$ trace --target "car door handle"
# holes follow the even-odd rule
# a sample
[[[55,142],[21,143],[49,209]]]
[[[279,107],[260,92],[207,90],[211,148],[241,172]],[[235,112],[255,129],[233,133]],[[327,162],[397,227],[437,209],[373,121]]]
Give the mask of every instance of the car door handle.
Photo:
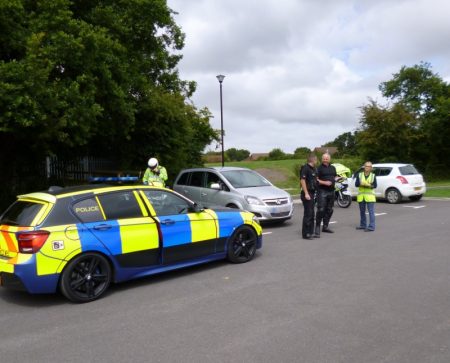
[[[112,226],[108,224],[98,224],[100,225],[96,225],[93,227],[94,229],[99,231],[108,230],[112,228]]]
[[[167,220],[163,220],[159,223],[166,225],[171,225],[175,224],[175,221],[170,219],[165,219]]]

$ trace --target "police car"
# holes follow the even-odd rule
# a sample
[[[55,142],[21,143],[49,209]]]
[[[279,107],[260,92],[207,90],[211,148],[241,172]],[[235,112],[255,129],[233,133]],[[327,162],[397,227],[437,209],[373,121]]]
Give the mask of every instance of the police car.
[[[193,202],[171,190],[141,185],[121,186],[89,185],[69,188],[51,188],[47,191],[22,195],[0,216],[0,282],[3,287],[23,290],[33,293],[54,293],[59,290],[70,300],[76,302],[88,302],[99,298],[112,282],[120,282],[170,270],[226,258],[234,263],[243,263],[251,260],[262,245],[262,229],[252,213],[227,208],[215,209],[203,209]]]

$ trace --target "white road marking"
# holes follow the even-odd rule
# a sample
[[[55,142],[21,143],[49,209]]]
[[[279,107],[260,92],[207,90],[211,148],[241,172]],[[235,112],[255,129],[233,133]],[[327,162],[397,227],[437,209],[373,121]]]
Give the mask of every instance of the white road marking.
[[[375,217],[376,216],[386,215],[388,213],[375,213]]]
[[[427,205],[423,205],[419,206],[403,206],[404,208],[408,208],[419,209],[427,207],[425,206]]]
[[[274,232],[263,232],[262,235],[272,234]]]

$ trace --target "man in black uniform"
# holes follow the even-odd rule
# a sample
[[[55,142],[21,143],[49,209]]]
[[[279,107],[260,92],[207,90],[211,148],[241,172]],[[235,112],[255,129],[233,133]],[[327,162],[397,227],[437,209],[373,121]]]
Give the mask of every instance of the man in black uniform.
[[[301,195],[301,199],[303,204],[304,210],[303,222],[302,229],[302,237],[305,239],[311,239],[314,231],[314,202],[316,190],[316,182],[317,175],[315,166],[317,162],[317,158],[314,154],[310,154],[307,159],[307,163],[301,167],[300,173]]]
[[[334,166],[330,164],[331,156],[326,152],[322,157],[322,163],[318,168],[317,172],[318,190],[317,203],[316,224],[314,237],[319,238],[320,236],[320,226],[323,219],[323,225],[322,232],[335,233],[328,227],[333,211],[335,188],[336,170]]]

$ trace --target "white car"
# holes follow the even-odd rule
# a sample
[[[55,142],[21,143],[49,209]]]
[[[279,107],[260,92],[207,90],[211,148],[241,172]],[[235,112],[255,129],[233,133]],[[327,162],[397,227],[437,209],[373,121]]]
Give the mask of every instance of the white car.
[[[412,164],[392,163],[384,163],[382,164],[373,164],[373,172],[375,173],[377,182],[377,187],[375,190],[375,194],[377,198],[385,198],[388,202],[393,204],[398,203],[404,198],[408,198],[413,201],[420,200],[423,195],[426,191],[426,185],[422,176]],[[358,189],[355,185],[356,175],[364,169],[360,168],[357,172],[354,173],[353,178],[349,178],[349,189],[354,198],[358,193]]]

